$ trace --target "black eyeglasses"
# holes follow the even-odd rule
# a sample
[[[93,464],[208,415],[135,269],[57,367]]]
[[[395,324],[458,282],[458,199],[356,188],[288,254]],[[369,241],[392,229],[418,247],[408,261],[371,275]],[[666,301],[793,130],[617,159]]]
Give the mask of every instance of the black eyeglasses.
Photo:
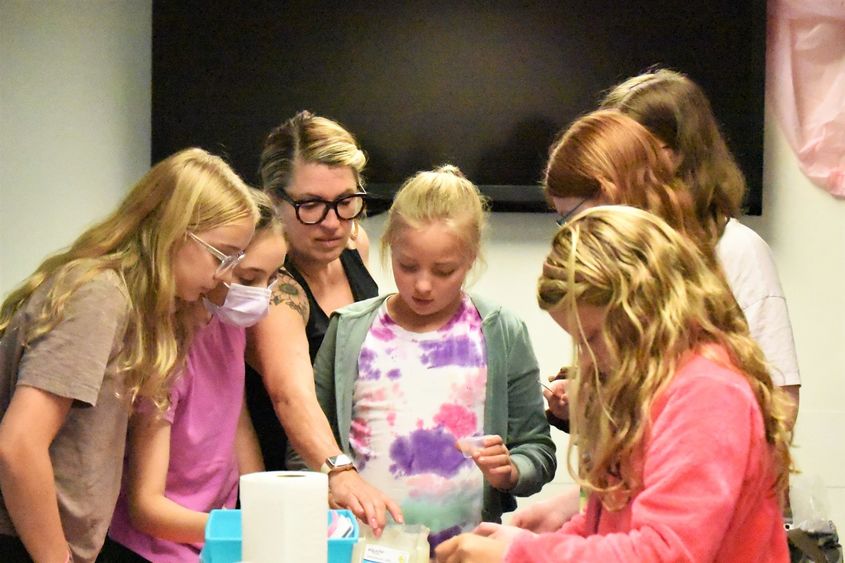
[[[330,209],[333,209],[339,220],[352,220],[364,213],[367,193],[362,191],[342,196],[332,201],[328,201],[320,199],[294,200],[285,192],[280,189],[279,194],[282,199],[294,207],[297,220],[306,225],[315,225],[324,221]]]
[[[587,197],[583,199],[576,205],[564,214],[560,215],[556,222],[558,226],[562,226],[566,224],[572,216],[574,214],[591,198]]]

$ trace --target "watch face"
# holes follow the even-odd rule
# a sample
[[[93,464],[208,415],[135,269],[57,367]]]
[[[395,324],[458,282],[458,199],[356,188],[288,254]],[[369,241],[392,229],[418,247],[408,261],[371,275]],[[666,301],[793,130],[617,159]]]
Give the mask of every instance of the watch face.
[[[345,454],[339,454],[339,455],[329,458],[328,462],[332,467],[336,467],[350,465],[353,463],[351,458]]]

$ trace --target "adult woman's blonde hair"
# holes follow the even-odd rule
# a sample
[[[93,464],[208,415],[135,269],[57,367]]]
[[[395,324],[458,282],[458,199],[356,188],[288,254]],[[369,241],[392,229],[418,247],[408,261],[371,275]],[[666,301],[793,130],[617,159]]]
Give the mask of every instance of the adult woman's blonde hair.
[[[390,248],[397,238],[400,229],[408,227],[416,229],[435,222],[441,222],[449,226],[461,241],[466,256],[483,264],[481,253],[481,242],[487,226],[487,218],[488,202],[475,185],[465,177],[458,167],[451,165],[442,165],[431,171],[419,172],[404,182],[395,196],[389,211],[381,241],[382,258],[386,264]]]
[[[543,310],[561,310],[572,317],[582,336],[574,338],[576,359],[592,350],[582,350],[584,337],[576,305],[590,305],[607,309],[602,335],[613,371],[599,374],[598,369],[582,370],[577,365],[570,410],[574,441],[570,442],[570,472],[583,486],[601,495],[608,509],[618,509],[642,486],[631,460],[641,453],[654,398],[668,385],[685,353],[696,349],[707,355],[707,344],[721,345],[728,352],[732,369],[740,370],[750,385],[762,412],[767,442],[772,446],[777,491],[784,491],[791,463],[787,425],[789,409],[787,395],[773,384],[762,353],[749,334],[747,324],[729,288],[708,265],[694,244],[654,215],[626,206],[601,206],[580,213],[557,232],[538,283],[538,303]],[[572,456],[577,445],[578,471],[572,469]]]
[[[600,198],[604,203],[628,205],[651,212],[661,217],[672,227],[692,239],[715,267],[716,262],[714,246],[705,233],[695,214],[693,201],[689,190],[674,176],[668,157],[663,154],[657,139],[633,119],[613,110],[592,112],[576,120],[552,145],[542,185],[547,198],[560,197]]]
[[[27,343],[52,330],[63,318],[67,303],[75,291],[103,271],[111,269],[123,280],[131,302],[124,345],[118,358],[118,367],[126,372],[127,391],[131,401],[140,396],[150,398],[161,407],[166,406],[169,383],[182,366],[190,336],[190,307],[178,307],[172,260],[174,254],[189,232],[202,232],[246,218],[257,220],[257,210],[245,184],[223,160],[200,149],[194,148],[181,151],[156,164],[132,189],[112,214],[80,235],[69,248],[48,258],[15,290],[7,297],[0,308],[0,336],[6,330],[12,319],[37,289],[47,282],[51,285],[41,308],[23,337]]]
[[[644,126],[677,154],[679,161],[676,173],[693,192],[697,216],[715,245],[721,235],[728,217],[739,217],[746,189],[745,179],[721,132],[706,95],[696,83],[681,73],[666,69],[655,69],[626,80],[610,89],[600,107],[616,109],[630,116]]]
[[[263,190],[275,199],[279,199],[281,194],[290,184],[295,164],[300,163],[309,163],[322,164],[332,167],[350,167],[359,185],[363,185],[362,172],[366,164],[366,157],[352,134],[335,121],[314,115],[307,111],[302,111],[273,129],[266,139],[261,155],[259,172]]]

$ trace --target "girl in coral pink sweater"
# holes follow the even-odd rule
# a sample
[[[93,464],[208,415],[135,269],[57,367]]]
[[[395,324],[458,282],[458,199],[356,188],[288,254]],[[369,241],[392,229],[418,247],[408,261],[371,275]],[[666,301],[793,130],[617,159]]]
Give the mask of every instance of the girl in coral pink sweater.
[[[789,560],[780,504],[790,465],[787,397],[772,383],[760,350],[749,335],[746,322],[723,279],[711,270],[696,247],[652,214],[622,206],[590,208],[565,225],[555,237],[538,284],[538,302],[573,338],[578,359],[577,374],[571,385],[572,456],[577,454],[578,470],[569,470],[589,496],[587,509],[554,533],[539,534],[496,524],[481,524],[474,534],[464,534],[442,545],[437,553],[439,562],[505,561],[512,562],[671,562],[772,562]]]

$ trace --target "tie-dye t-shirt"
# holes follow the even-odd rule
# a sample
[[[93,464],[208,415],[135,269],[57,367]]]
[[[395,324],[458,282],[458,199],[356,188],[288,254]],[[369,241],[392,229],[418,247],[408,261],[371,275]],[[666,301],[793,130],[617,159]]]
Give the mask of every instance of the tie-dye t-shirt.
[[[353,455],[363,477],[399,503],[407,524],[424,524],[431,530],[430,541],[432,547],[459,533],[470,530],[481,522],[484,477],[473,461],[464,457],[454,444],[458,438],[482,435],[487,374],[485,341],[481,329],[481,317],[469,298],[465,295],[454,317],[438,330],[425,333],[410,332],[397,325],[388,314],[385,301],[370,329],[359,354],[359,373],[354,388],[350,443]]]

